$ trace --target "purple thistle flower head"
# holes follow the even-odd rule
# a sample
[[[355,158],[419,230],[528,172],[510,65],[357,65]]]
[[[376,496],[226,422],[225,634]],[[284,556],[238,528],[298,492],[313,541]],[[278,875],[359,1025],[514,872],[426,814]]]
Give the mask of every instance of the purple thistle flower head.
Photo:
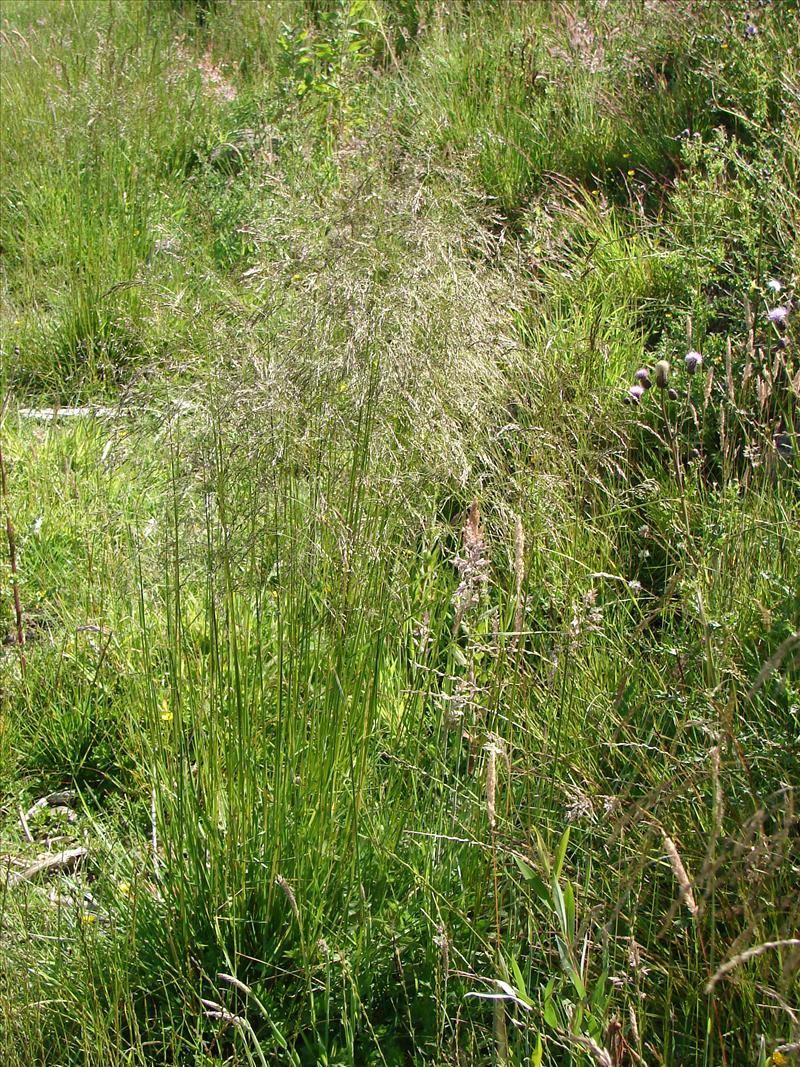
[[[784,327],[788,321],[789,311],[786,306],[778,306],[769,310],[767,316],[769,321],[780,328]]]
[[[633,385],[628,392],[627,403],[638,404],[645,393],[645,388],[641,385]]]
[[[757,27],[754,24],[750,23],[745,27],[744,34],[749,38],[753,38],[757,36],[759,31]]]
[[[691,350],[686,354],[685,359],[686,371],[693,376],[702,365],[702,356],[698,351]]]
[[[645,390],[649,389],[652,385],[649,369],[644,367],[637,369],[634,375],[635,382]]]

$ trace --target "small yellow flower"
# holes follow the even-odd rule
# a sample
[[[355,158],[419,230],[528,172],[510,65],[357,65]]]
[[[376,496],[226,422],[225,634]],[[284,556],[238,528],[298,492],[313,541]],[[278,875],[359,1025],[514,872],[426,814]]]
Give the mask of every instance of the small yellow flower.
[[[728,47],[728,42],[724,42],[721,44],[721,48],[723,49],[727,49]]]
[[[118,884],[118,891],[121,895],[126,896],[130,895],[130,884],[126,882],[122,882]]]
[[[167,723],[172,722],[174,717],[172,711],[164,711],[160,717],[161,721]]]
[[[775,1051],[771,1057],[771,1064],[775,1067],[783,1067],[787,1062],[787,1058],[779,1051]]]
[[[625,159],[629,159],[631,155],[631,153],[630,152],[627,152],[623,153],[623,158]]]
[[[593,189],[591,192],[592,195],[596,197],[600,196],[599,195],[599,191],[597,189]]]
[[[82,916],[82,922],[86,925],[90,925],[96,921],[96,915],[89,913],[84,913]]]
[[[628,176],[632,176],[631,177],[635,175],[635,170],[633,169],[629,169],[627,172]]]

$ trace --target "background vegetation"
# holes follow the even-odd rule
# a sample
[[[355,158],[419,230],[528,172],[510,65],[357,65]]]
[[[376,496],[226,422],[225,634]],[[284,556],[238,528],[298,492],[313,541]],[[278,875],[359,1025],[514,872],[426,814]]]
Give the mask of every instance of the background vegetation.
[[[400,0],[4,0],[2,7],[2,453],[4,538],[0,608],[0,1046],[5,1064],[265,1064],[783,1065],[800,1049],[798,781],[800,612],[795,288],[800,270],[800,20],[796,3]]]

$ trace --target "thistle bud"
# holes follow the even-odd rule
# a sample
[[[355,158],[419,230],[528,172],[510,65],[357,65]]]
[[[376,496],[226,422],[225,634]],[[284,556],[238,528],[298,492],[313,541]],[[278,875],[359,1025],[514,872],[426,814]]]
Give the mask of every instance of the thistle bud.
[[[673,388],[669,388],[667,392],[669,399],[673,401],[677,400],[679,395],[677,391]]]
[[[635,382],[645,390],[649,389],[652,385],[649,369],[644,367],[637,370],[634,375]]]
[[[700,353],[691,349],[685,357],[685,362],[687,373],[693,376],[701,366],[703,361]]]
[[[668,361],[664,360],[659,360],[655,366],[655,373],[656,383],[660,389],[665,389],[667,386],[670,373],[670,365]]]

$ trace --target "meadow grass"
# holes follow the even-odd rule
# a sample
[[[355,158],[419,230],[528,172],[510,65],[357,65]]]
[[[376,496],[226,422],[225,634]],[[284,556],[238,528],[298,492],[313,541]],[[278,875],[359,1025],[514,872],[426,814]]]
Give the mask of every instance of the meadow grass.
[[[4,2],[2,6],[2,547],[0,682],[0,1051],[8,1065],[425,1064],[779,1065],[798,1055],[800,946],[798,782],[800,624],[796,316],[800,71],[797,4],[457,3],[399,0]]]

